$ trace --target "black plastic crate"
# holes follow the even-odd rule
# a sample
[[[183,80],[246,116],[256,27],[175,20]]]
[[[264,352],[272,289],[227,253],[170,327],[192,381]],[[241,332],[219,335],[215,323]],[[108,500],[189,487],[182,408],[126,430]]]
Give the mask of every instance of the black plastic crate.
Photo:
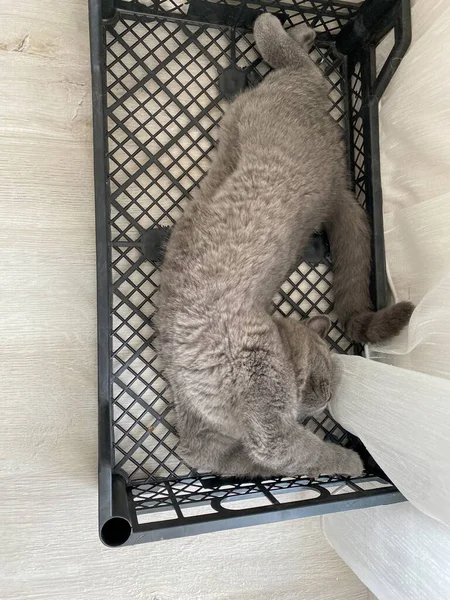
[[[287,27],[306,21],[319,32],[311,57],[321,66],[330,84],[330,113],[341,124],[347,143],[349,164],[357,196],[367,209],[373,225],[373,302],[378,309],[386,303],[387,289],[384,254],[378,136],[378,101],[410,43],[410,0],[368,0],[360,5],[322,0],[215,0],[147,0],[145,5],[133,0],[90,0],[91,48],[92,61],[98,282],[99,408],[99,506],[100,538],[108,545],[115,546],[401,501],[403,497],[384,476],[359,442],[339,426],[328,413],[308,420],[306,427],[331,441],[363,450],[368,476],[344,480],[324,476],[315,481],[305,477],[249,481],[226,481],[211,475],[199,475],[179,457],[170,396],[154,347],[155,333],[152,320],[157,304],[159,265],[143,255],[145,231],[174,224],[192,192],[208,169],[231,82],[222,74],[231,66],[239,68],[238,84],[256,85],[269,70],[255,50],[251,29],[256,16],[266,9],[278,15]],[[319,264],[302,263],[283,285],[272,306],[287,317],[299,318],[319,313],[330,313],[332,306],[332,271],[328,256]],[[333,350],[344,353],[360,353],[362,349],[349,342],[335,320],[328,339]],[[395,40],[391,53],[382,68],[376,64],[376,48],[382,38],[393,29]]]

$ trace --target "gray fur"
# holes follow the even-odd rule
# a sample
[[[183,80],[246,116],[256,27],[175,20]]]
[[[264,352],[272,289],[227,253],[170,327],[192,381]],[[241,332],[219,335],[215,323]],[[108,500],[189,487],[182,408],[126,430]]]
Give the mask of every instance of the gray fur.
[[[256,88],[237,97],[222,119],[218,154],[208,174],[170,237],[162,270],[158,322],[161,356],[174,398],[182,454],[195,468],[233,476],[362,474],[363,466],[357,453],[323,441],[299,424],[300,419],[325,407],[331,395],[332,364],[323,338],[330,325],[326,318],[311,319],[305,323],[272,318],[269,313],[271,299],[288,274],[297,266],[299,253],[312,232],[326,223],[335,262],[336,308],[353,337],[360,342],[396,334],[409,319],[410,309],[392,307],[381,313],[371,313],[368,286],[370,259],[369,236],[365,215],[346,186],[346,170],[339,129],[328,115],[327,87],[322,76],[305,52],[313,40],[312,30],[302,27],[290,38],[276,18],[265,13],[254,25],[257,46],[267,62],[278,68]]]

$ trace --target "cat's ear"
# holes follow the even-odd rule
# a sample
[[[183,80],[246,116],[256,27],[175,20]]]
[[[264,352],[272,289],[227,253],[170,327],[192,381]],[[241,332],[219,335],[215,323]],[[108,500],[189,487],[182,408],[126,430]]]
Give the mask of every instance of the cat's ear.
[[[306,325],[316,332],[320,337],[325,338],[331,327],[331,321],[328,316],[322,315],[324,316],[318,316],[310,318],[306,321]]]

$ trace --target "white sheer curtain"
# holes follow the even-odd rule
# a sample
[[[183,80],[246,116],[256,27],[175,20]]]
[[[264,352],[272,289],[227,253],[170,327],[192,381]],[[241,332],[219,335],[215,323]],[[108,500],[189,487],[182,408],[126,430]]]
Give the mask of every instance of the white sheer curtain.
[[[450,380],[415,372],[388,365],[375,363],[360,357],[337,357],[340,378],[332,408],[333,416],[349,430],[358,435],[380,465],[392,479],[401,491],[418,509],[450,526]]]
[[[379,600],[448,600],[450,596],[450,580],[449,571],[450,541],[449,528],[428,517],[408,503],[403,503],[389,506],[336,514],[325,518],[325,533],[334,548]]]
[[[413,4],[413,43],[383,99],[380,112],[382,166],[387,264],[394,295],[400,299],[411,299],[417,306],[407,331],[389,344],[370,348],[371,361],[357,357],[337,357],[339,380],[331,411],[343,425],[360,437],[374,457],[411,503],[327,516],[323,520],[325,532],[331,544],[380,600],[450,600],[450,59],[450,1],[416,0]]]

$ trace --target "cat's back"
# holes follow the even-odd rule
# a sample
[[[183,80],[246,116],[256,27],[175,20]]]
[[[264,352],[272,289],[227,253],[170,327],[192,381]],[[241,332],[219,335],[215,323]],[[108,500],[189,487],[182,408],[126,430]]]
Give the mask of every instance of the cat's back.
[[[312,177],[314,168],[318,170],[325,168],[328,161],[343,160],[342,130],[329,115],[330,102],[327,93],[327,84],[316,66],[312,65],[312,71],[306,75],[303,71],[291,68],[280,69],[269,74],[259,86],[243,95],[238,101],[242,104],[239,119],[239,137],[243,152],[248,149],[259,150],[261,157],[269,157],[283,151],[284,175],[288,176],[288,169],[304,160],[304,172]],[[291,158],[293,165],[288,165]]]

